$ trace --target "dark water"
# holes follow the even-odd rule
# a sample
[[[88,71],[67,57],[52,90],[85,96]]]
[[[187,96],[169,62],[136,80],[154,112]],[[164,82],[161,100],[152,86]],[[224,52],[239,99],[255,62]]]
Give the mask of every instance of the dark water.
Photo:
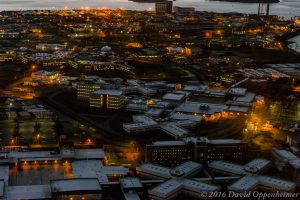
[[[131,1],[125,0],[0,0],[0,10],[16,10],[39,9],[51,9],[78,8],[76,9],[89,7],[90,8],[101,8],[105,7],[115,9],[113,8],[118,8],[138,10],[154,10],[154,3],[136,3]],[[258,4],[251,4],[213,1],[205,0],[178,0],[173,2],[175,6],[189,6],[194,7],[198,10],[203,11],[226,12],[256,13],[257,13]],[[293,16],[300,15],[300,0],[281,0],[281,3],[271,4],[271,14],[282,16],[289,18]]]

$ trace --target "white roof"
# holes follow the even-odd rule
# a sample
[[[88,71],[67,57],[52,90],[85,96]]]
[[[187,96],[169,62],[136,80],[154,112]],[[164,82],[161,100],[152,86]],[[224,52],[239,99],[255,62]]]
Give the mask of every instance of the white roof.
[[[244,191],[248,191],[253,190],[260,186],[265,187],[273,188],[276,190],[287,191],[291,191],[295,189],[296,185],[294,182],[289,181],[277,178],[270,177],[266,176],[256,175],[247,175],[249,176],[245,176],[229,186],[228,189],[231,190],[239,192]]]
[[[98,178],[99,182],[108,182],[108,180],[107,176],[110,175],[125,175],[128,173],[128,169],[123,167],[124,166],[103,166],[102,162],[99,160],[78,160],[72,162],[72,166],[73,172],[75,178]]]
[[[93,149],[75,149],[75,159],[103,159],[105,156],[104,150],[100,148],[95,148]]]
[[[93,92],[91,93],[97,95],[102,95],[107,94],[105,95],[119,96],[123,94],[123,91],[119,90],[105,90],[101,89]]]
[[[155,141],[157,142],[153,142],[152,145],[153,146],[175,146],[180,145],[184,145],[186,144],[182,141]]]
[[[182,101],[184,99],[185,95],[186,94],[180,93],[166,93],[162,98],[162,99],[167,100],[178,101]]]
[[[209,167],[220,171],[227,172],[240,175],[252,174],[256,174],[260,172],[266,168],[270,163],[270,161],[263,159],[255,159],[244,165],[242,165],[235,163],[224,161],[219,161],[221,160],[214,161],[209,164]]]
[[[199,115],[195,115],[180,113],[174,113],[171,115],[171,119],[178,120],[188,120],[192,121],[201,122],[202,118],[203,117]]]
[[[40,71],[33,72],[33,75],[40,76],[52,76],[58,74],[58,72],[53,72],[42,70],[38,70]]]
[[[149,94],[155,94],[156,92],[156,90],[150,88],[139,86],[137,86],[137,88],[138,92],[139,92],[146,95]]]
[[[214,161],[210,163],[209,162],[209,167],[214,169],[217,170],[231,173],[236,174],[243,175],[244,173],[244,166],[242,165],[230,162],[222,161]]]
[[[104,166],[102,169],[102,173],[106,174],[107,175],[127,175],[129,173],[129,169],[122,166]]]
[[[240,102],[245,102],[250,103],[254,100],[255,96],[255,94],[251,92],[247,92],[244,96],[238,97],[235,98],[235,101]]]
[[[145,113],[146,115],[153,116],[160,116],[162,114],[163,110],[164,109],[151,108],[153,109],[150,109],[146,112]]]
[[[197,86],[187,85],[189,86],[185,86],[183,90],[187,91],[196,92],[205,92],[205,91],[207,88],[207,86],[203,85],[195,85]]]
[[[195,172],[198,171],[202,170],[202,164],[196,162],[190,161],[186,161],[188,162],[185,162],[177,166],[170,171],[171,174],[177,176],[186,176],[190,175]]]
[[[257,185],[260,182],[257,179],[252,176],[245,176],[243,177],[229,186],[228,187],[229,190],[236,191],[249,191],[255,189]]]
[[[207,191],[209,192],[216,191],[220,190],[220,186],[212,185],[213,184],[208,184],[193,180],[189,179],[184,179],[184,189],[194,191],[192,192],[196,192],[198,193],[202,191]]]
[[[154,195],[162,198],[163,199],[164,199],[170,196],[175,194],[180,191],[183,186],[183,181],[178,179],[171,179],[167,181],[150,190],[149,189],[149,194],[152,195]]]
[[[56,180],[52,180],[50,184],[51,186],[51,191],[55,193],[63,193],[85,191],[101,191],[101,186],[97,178],[76,178],[74,179],[68,179]]]
[[[78,160],[72,162],[72,167],[73,173],[75,178],[95,178],[99,176],[100,173],[101,175],[101,170],[103,166],[102,162],[98,160]]]
[[[126,130],[133,131],[137,129],[147,128],[147,127],[151,126],[152,128],[152,125],[154,129],[155,128],[155,124],[149,124],[142,122],[138,122],[136,123],[131,123],[123,124],[123,128]]]
[[[209,142],[207,143],[214,144],[238,144],[242,143],[242,141],[238,139],[212,139],[207,141]]]
[[[120,179],[120,183],[123,189],[124,188],[142,188],[143,186],[139,178],[135,177],[125,177]]]
[[[128,103],[126,106],[127,109],[136,109],[140,110],[145,111],[149,108],[148,107],[146,104],[136,103]]]
[[[173,123],[163,123],[165,124],[160,124],[160,128],[167,133],[173,136],[177,137],[181,137],[187,134],[188,132],[187,130],[180,127]]]
[[[25,186],[9,186],[7,190],[7,199],[13,200],[26,199],[49,199],[53,196],[51,196],[51,192],[50,185],[27,185]]]
[[[272,152],[273,152],[275,153],[283,159],[286,159],[286,161],[298,159],[298,157],[291,152],[286,150],[281,150],[274,148],[273,147]]]
[[[249,111],[249,107],[243,106],[237,106],[231,105],[233,106],[229,106],[226,110],[230,112],[236,112],[247,113]]]
[[[133,121],[136,122],[140,122],[145,123],[150,125],[154,125],[158,123],[157,122],[151,118],[147,116],[143,115],[134,115],[133,117]]]
[[[228,91],[228,93],[235,95],[241,95],[242,96],[246,94],[247,88],[230,88]]]
[[[246,169],[248,167],[252,168],[256,168],[259,172],[260,171],[267,167],[271,162],[268,160],[257,158],[258,159],[254,159],[245,165]]]
[[[265,176],[256,176],[256,177],[259,181],[261,185],[271,187],[278,189],[280,189],[284,190],[289,191],[296,187],[296,184],[293,182],[282,179],[276,178]]]
[[[175,109],[176,112],[191,113],[202,114],[206,114],[211,115],[216,113],[220,113],[225,109],[228,107],[226,105],[218,104],[203,103],[195,102],[185,102],[183,103]]]
[[[4,153],[0,153],[0,157],[2,155],[7,155],[9,159],[11,159],[13,161],[17,161],[18,159],[33,158],[51,158],[56,157],[61,155],[57,154],[51,154],[51,151],[35,151],[23,152],[19,152],[13,151],[15,152]]]
[[[291,166],[292,165],[294,168],[298,168],[299,170],[300,166],[300,159],[295,159],[297,160],[293,160],[289,162]]]
[[[142,173],[145,173],[151,176],[157,176],[161,178],[169,178],[171,177],[170,172],[171,169],[170,168],[158,165],[149,163],[144,163],[135,168],[137,169],[136,170]]]
[[[182,189],[193,192],[194,193],[200,193],[204,191],[213,192],[211,191],[216,191],[220,190],[220,187],[218,186],[208,184],[193,180],[181,178],[172,178],[174,179],[170,179],[163,183],[157,186],[150,190],[149,189],[149,194],[155,196],[162,198],[162,199],[171,198],[175,196],[180,193]]]
[[[123,124],[123,128],[126,130],[133,131],[137,129],[151,127],[151,128],[155,128],[158,123],[154,120],[151,118],[144,115],[137,115],[133,116],[133,123],[129,123]]]

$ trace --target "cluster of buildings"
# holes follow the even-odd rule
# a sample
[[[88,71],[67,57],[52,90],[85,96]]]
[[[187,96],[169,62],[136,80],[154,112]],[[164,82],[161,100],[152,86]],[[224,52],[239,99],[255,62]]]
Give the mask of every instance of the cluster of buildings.
[[[133,124],[124,124],[124,130],[129,133],[134,133],[152,130],[156,129],[160,129],[175,137],[184,137],[189,132],[184,128],[193,128],[203,120],[216,120],[222,117],[232,117],[240,115],[245,115],[250,112],[253,105],[258,101],[263,101],[263,97],[250,92],[245,88],[239,87],[239,84],[234,84],[232,87],[224,89],[214,89],[210,88],[206,85],[192,85],[188,84],[184,85],[180,84],[168,83],[164,81],[154,81],[146,82],[130,79],[125,81],[119,78],[101,78],[97,76],[86,76],[84,81],[76,81],[71,84],[77,89],[77,96],[78,100],[89,102],[89,107],[112,109],[120,109],[125,107],[126,111],[140,114],[135,116]],[[210,99],[212,99],[216,103],[211,103]]]
[[[42,105],[38,103],[27,103],[21,99],[17,98],[8,98],[3,106],[3,112],[1,112],[1,118],[3,119],[14,120],[18,119],[22,120],[41,119],[51,119],[54,117],[54,113],[43,105]]]
[[[276,70],[277,70],[282,73],[295,78],[299,78],[300,74],[300,69],[299,71],[300,63],[291,63],[289,64],[269,64],[268,66]]]
[[[247,156],[247,143],[244,142],[238,139],[209,139],[206,137],[186,137],[181,140],[173,141],[157,141],[150,144],[146,145],[145,156],[145,161],[150,162],[156,164],[167,166],[174,166],[179,164],[187,160],[191,160],[197,162],[205,163],[209,163],[215,160],[224,160],[238,162],[243,162]]]
[[[60,151],[18,151],[4,152],[0,153],[0,194],[2,199],[63,199],[67,198],[96,199],[115,198],[128,200],[149,198],[157,200],[166,199],[172,199],[180,195],[186,197],[192,197],[196,199],[201,199],[205,198],[204,194],[216,192],[225,192],[224,185],[226,181],[226,190],[232,192],[239,193],[257,190],[268,192],[291,193],[295,191],[299,180],[291,178],[285,179],[272,176],[268,173],[271,163],[271,161],[259,158],[254,159],[244,165],[222,160],[215,160],[207,164],[188,160],[189,159],[169,167],[149,162],[143,163],[137,166],[134,170],[121,166],[114,166],[106,165],[105,153],[103,149],[95,148],[80,149],[76,148],[60,148]],[[276,156],[275,164],[280,167],[288,165],[282,165],[285,161],[286,157],[280,158]],[[278,151],[282,154],[286,154],[285,150],[276,150],[275,148],[274,153]],[[290,157],[290,163],[294,162],[289,154],[285,156]],[[294,174],[300,174],[296,170]],[[35,176],[30,176],[33,172]]]
[[[24,80],[23,85],[28,86],[32,86],[47,85],[57,84],[60,81],[61,77],[60,73],[55,71],[51,71],[39,70],[40,71],[33,72],[32,71],[31,76]]]
[[[107,195],[115,199],[135,200],[148,198],[156,200],[168,200],[184,195],[198,199],[209,193],[229,191],[240,193],[246,191],[287,192],[291,193],[300,187],[300,177],[299,140],[291,135],[287,137],[288,143],[293,144],[291,151],[287,150],[272,149],[272,161],[256,158],[247,163],[247,144],[239,139],[210,139],[206,137],[192,137],[189,130],[201,126],[202,122],[216,121],[220,119],[241,117],[247,115],[256,103],[264,102],[264,97],[247,90],[242,85],[250,79],[282,79],[294,77],[299,78],[299,64],[271,64],[264,68],[243,67],[254,61],[246,58],[227,57],[226,53],[212,52],[212,58],[198,58],[203,52],[201,47],[225,47],[229,49],[242,46],[259,47],[270,49],[283,49],[282,45],[274,37],[293,30],[291,21],[283,21],[274,16],[266,23],[255,16],[243,14],[222,14],[199,12],[193,8],[173,7],[171,0],[155,3],[155,12],[124,11],[120,9],[113,11],[108,9],[90,10],[38,11],[4,12],[0,17],[0,38],[8,41],[32,39],[32,44],[21,43],[0,50],[0,62],[33,64],[31,76],[24,78],[23,86],[36,86],[57,84],[69,86],[77,90],[77,101],[88,104],[92,109],[126,110],[132,114],[132,122],[123,124],[123,129],[129,134],[139,134],[144,132],[161,131],[176,139],[172,141],[157,141],[147,145],[145,149],[145,162],[132,169],[121,166],[108,166],[103,149],[92,149],[62,148],[58,151],[17,151],[5,152],[4,148],[0,154],[0,199],[107,199]],[[216,70],[221,81],[229,83],[226,87],[189,81],[177,83],[162,81],[144,81],[132,79],[136,69],[128,64],[127,60],[140,62],[147,61],[178,63],[183,64],[190,70],[202,73],[211,81]],[[6,118],[14,119],[53,118],[53,113],[40,104],[24,105],[16,100],[8,99],[4,106]],[[101,73],[107,71],[118,71],[132,77],[125,80],[121,78],[101,78],[97,76],[64,76],[62,72],[66,67],[77,74],[86,72]],[[61,34],[56,35],[57,43],[48,43],[45,34],[51,34],[48,27],[58,29]],[[273,162],[280,174],[280,178],[268,171]],[[232,76],[225,76],[234,71],[244,76],[236,82]],[[17,16],[21,25],[11,19],[13,15]],[[147,38],[138,42],[133,40],[142,36]],[[44,21],[47,25],[40,27],[38,20]],[[92,44],[94,41],[101,41],[98,45]],[[51,70],[35,70],[40,67]],[[45,38],[44,42],[40,44],[41,38]]]
[[[133,122],[123,124],[124,130],[129,133],[137,133],[155,130],[161,130],[175,138],[181,138],[186,137],[189,132],[186,128],[194,128],[200,125],[201,121],[214,121],[223,118],[235,117],[245,115],[250,112],[254,104],[259,101],[264,101],[262,96],[249,92],[244,88],[238,87],[238,83],[227,89],[212,89],[205,85],[185,85],[166,84],[163,86],[157,86],[156,89],[157,94],[143,98],[134,96],[128,96],[126,103],[126,109],[127,111],[140,114],[133,116]],[[171,85],[174,87],[172,88],[166,88]]]
[[[2,199],[63,199],[68,198],[101,199],[104,188],[109,187],[113,187],[120,184],[125,188],[131,187],[125,183],[131,180],[123,177],[119,181],[119,177],[128,174],[129,170],[121,166],[104,166],[105,152],[101,149],[62,149],[58,152],[54,151],[32,151],[16,152],[0,153],[1,171],[0,176],[0,194]],[[40,174],[34,178],[25,172]],[[9,173],[10,170],[14,170],[13,174]],[[125,195],[128,190],[124,190]]]

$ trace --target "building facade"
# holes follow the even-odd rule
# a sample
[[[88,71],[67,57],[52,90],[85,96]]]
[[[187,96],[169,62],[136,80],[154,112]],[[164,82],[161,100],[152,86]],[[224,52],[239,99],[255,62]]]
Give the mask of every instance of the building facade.
[[[172,1],[165,1],[161,2],[156,2],[155,5],[155,10],[157,14],[164,14],[168,13],[168,14],[172,13],[172,9],[173,3]]]
[[[151,162],[155,164],[159,164],[165,166],[176,166],[184,162],[184,161],[191,160],[192,158],[193,153],[193,149],[188,147],[183,141],[163,141],[161,142],[154,142],[153,144],[149,145],[146,146],[146,151],[145,158],[146,162]]]
[[[119,90],[99,90],[92,92],[89,99],[90,99],[90,107],[102,108],[111,109],[119,109],[123,107],[125,102],[123,92]]]
[[[146,162],[150,162],[166,166],[175,166],[187,160],[191,160],[196,162],[209,163],[215,160],[222,160],[238,162],[243,162],[246,156],[247,144],[239,140],[231,139],[214,140],[210,140],[207,138],[202,138],[188,137],[183,139],[183,141],[167,141],[155,142],[151,144],[146,146],[146,152],[145,158]]]
[[[89,100],[90,96],[91,93],[95,91],[100,89],[100,85],[91,83],[79,83],[77,86],[77,98],[81,100]]]

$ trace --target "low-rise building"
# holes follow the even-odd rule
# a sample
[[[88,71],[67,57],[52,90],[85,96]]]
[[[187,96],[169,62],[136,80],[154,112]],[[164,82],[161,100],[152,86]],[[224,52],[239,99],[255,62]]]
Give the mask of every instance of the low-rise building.
[[[282,177],[296,182],[297,186],[300,187],[300,158],[295,155],[291,152],[286,150],[281,150],[274,148],[271,151],[274,162]]]
[[[125,102],[123,92],[120,90],[100,90],[102,89],[90,93],[90,107],[102,108],[111,109],[119,109],[123,107]]]
[[[166,166],[173,166],[188,160],[205,163],[209,163],[215,160],[221,160],[243,162],[245,159],[247,151],[247,143],[241,141],[236,139],[214,139],[210,140],[204,137],[200,138],[192,137],[187,137],[179,141],[158,141],[148,145],[146,145],[145,159],[147,163],[148,162],[154,163]]]
[[[78,83],[77,86],[77,98],[81,100],[88,100],[90,99],[90,95],[91,93],[100,89],[100,85],[98,84],[91,83],[85,82],[81,82],[83,83]]]

